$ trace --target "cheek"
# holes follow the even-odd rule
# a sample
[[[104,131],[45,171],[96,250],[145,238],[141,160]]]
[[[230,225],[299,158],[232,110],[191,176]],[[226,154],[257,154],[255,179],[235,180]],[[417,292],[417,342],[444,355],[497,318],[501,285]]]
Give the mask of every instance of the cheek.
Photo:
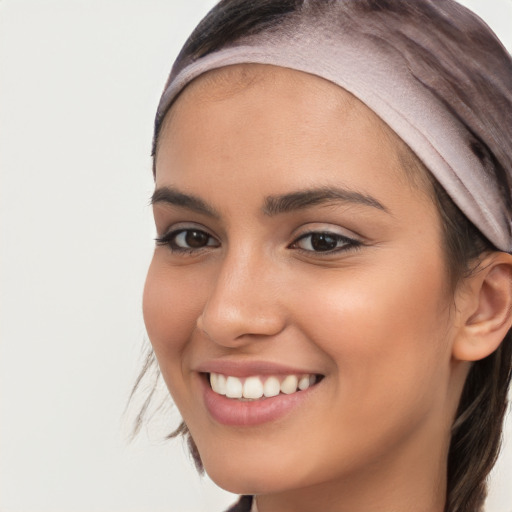
[[[181,362],[180,354],[185,350],[195,327],[200,310],[201,298],[200,290],[197,284],[197,275],[184,271],[177,270],[166,266],[161,255],[156,253],[149,268],[144,289],[143,302],[143,312],[147,333],[159,362],[165,361],[166,366],[170,364],[175,366]],[[179,271],[179,279],[175,273]]]
[[[433,260],[424,266],[414,263],[400,266],[397,273],[397,265],[375,272],[344,274],[341,283],[331,280],[316,286],[311,286],[309,295],[302,294],[303,325],[303,329],[331,359],[336,367],[338,382],[336,392],[344,404],[352,404],[360,413],[374,415],[376,408],[383,411],[390,407],[400,407],[401,396],[403,409],[433,405],[437,393],[441,393],[449,377],[450,352],[442,306],[445,302],[442,267]],[[371,404],[370,408],[364,408],[365,403]]]

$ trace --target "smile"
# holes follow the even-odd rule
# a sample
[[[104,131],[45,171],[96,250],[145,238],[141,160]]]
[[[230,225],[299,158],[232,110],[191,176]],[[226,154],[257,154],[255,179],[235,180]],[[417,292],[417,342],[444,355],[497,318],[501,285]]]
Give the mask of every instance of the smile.
[[[230,372],[222,373],[210,372],[199,374],[203,389],[203,398],[205,406],[211,418],[223,425],[239,427],[252,427],[279,420],[308,403],[316,393],[316,389],[320,386],[325,376],[318,374],[296,373],[287,373],[267,374],[258,372],[248,373],[245,377],[229,375]]]
[[[209,380],[211,388],[216,394],[224,396],[228,398],[242,400],[257,400],[275,397],[281,394],[290,395],[300,391],[304,391],[317,382],[317,376],[313,374],[299,375],[292,374],[279,377],[275,376],[251,376],[243,378],[211,372],[209,376]]]

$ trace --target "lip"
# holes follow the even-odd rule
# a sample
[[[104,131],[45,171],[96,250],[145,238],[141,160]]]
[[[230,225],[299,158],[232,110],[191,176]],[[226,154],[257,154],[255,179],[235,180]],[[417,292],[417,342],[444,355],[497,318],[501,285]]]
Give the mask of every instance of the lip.
[[[304,370],[264,361],[240,362],[215,360],[203,363],[197,366],[196,371],[201,383],[203,400],[210,417],[217,422],[226,426],[245,427],[256,426],[279,420],[301,407],[305,407],[314,394],[321,381],[305,390],[289,394],[280,394],[276,396],[252,401],[245,401],[234,399],[215,393],[208,382],[208,374],[214,372],[241,378],[258,375],[262,376],[269,375],[279,376],[292,374],[299,375],[312,374],[321,375],[317,372]]]
[[[244,361],[222,360],[211,360],[197,365],[193,370],[199,373],[219,373],[225,375],[241,378],[246,378],[252,376],[268,376],[272,375],[277,376],[314,374],[319,375],[320,373],[314,370],[289,366],[267,361]]]

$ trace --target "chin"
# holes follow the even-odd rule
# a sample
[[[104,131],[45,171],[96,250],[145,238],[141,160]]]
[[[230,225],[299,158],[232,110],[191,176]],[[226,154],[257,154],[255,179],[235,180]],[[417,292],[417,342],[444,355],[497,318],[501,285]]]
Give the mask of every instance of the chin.
[[[213,472],[213,474],[207,471],[208,475],[214,483],[223,489],[234,494],[245,495],[272,494],[280,492],[295,487],[281,477],[277,479],[268,477],[270,475],[255,475],[246,471],[241,471],[237,474],[222,472]]]
[[[335,474],[348,475],[354,470],[353,466],[340,467],[339,460],[335,466],[327,461],[323,464],[313,456],[312,464],[308,464],[302,453],[295,448],[289,447],[285,450],[278,452],[275,447],[272,451],[266,450],[261,446],[254,450],[246,447],[250,441],[246,441],[244,450],[241,446],[232,450],[223,450],[223,453],[204,453],[203,464],[206,472],[213,482],[223,489],[234,494],[247,495],[267,495],[278,494],[317,486],[331,480]]]
[[[231,493],[244,495],[265,494],[271,494],[286,490],[294,487],[293,480],[295,475],[287,468],[282,465],[276,466],[272,460],[268,461],[256,460],[252,459],[249,455],[246,457],[235,457],[225,454],[221,457],[215,460],[209,460],[203,461],[204,467],[206,472],[213,482],[223,489]]]

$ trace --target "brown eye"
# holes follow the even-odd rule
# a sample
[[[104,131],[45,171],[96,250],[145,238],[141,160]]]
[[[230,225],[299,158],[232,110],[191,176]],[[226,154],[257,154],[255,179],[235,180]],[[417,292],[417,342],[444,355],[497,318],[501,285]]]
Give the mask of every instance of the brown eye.
[[[335,233],[327,232],[314,232],[303,235],[292,245],[292,247],[301,249],[305,251],[321,253],[322,252],[333,252],[360,245],[358,241],[346,237]]]
[[[185,251],[189,252],[196,251],[209,247],[218,247],[220,244],[215,238],[203,230],[195,229],[181,229],[169,233],[160,238],[156,239],[157,244],[168,246],[171,250],[176,252]]]
[[[204,231],[195,229],[189,229],[185,230],[182,230],[170,235],[170,246],[178,250],[182,249],[187,250],[195,250],[211,246],[218,247],[218,242],[210,235]]]
[[[328,233],[315,233],[311,235],[310,244],[313,250],[318,251],[327,251],[335,249],[337,246],[338,242],[337,238]]]
[[[211,237],[202,231],[192,230],[187,230],[181,234],[176,237],[176,242],[179,238],[186,243],[184,244],[189,248],[200,248],[208,245],[209,238]]]

